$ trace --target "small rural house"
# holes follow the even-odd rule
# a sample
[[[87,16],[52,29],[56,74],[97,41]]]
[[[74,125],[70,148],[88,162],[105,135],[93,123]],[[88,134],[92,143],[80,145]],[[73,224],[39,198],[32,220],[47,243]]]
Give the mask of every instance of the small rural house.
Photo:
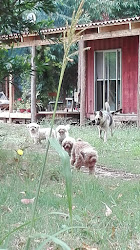
[[[121,119],[128,119],[138,121],[140,127],[140,17],[129,18],[92,23],[81,25],[77,25],[77,31],[84,30],[79,43],[78,77],[78,85],[77,90],[80,95],[80,121],[83,125],[85,118],[94,119],[94,111],[96,111],[104,108],[105,101],[109,101],[111,109],[111,111],[121,111]],[[28,34],[26,33],[21,36],[15,34],[8,37],[6,36],[1,37],[0,40],[4,41],[8,39],[15,43],[15,48],[19,47],[43,45],[49,45],[48,37],[57,36],[62,33],[66,28],[63,27],[59,28],[41,30],[45,40],[41,40],[38,34]],[[90,49],[85,50],[83,49],[89,47]],[[16,43],[14,42],[16,37]]]
[[[140,17],[136,17],[132,18],[94,23],[87,25],[88,29],[86,30],[80,43],[80,65],[79,69],[81,73],[79,74],[81,78],[79,85],[81,89],[81,95],[84,100],[84,91],[85,93],[85,103],[81,103],[87,117],[93,119],[93,112],[104,108],[104,104],[108,100],[112,111],[121,110],[121,119],[124,120],[128,119],[133,120],[137,120],[137,115],[140,111],[140,55],[139,57],[140,49]],[[84,47],[90,47],[90,50],[85,51],[83,56],[82,49]],[[83,86],[83,93],[82,90],[82,84]],[[83,39],[84,46],[82,43]]]

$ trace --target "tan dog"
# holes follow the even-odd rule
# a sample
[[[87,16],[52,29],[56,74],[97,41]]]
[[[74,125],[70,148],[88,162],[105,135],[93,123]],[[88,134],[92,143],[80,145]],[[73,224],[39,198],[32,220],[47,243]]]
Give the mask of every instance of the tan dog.
[[[64,149],[69,155],[70,156],[71,156],[71,152],[73,147],[74,142],[75,144],[75,139],[69,136],[67,136],[62,142],[62,146]]]
[[[69,134],[68,130],[70,129],[70,125],[59,125],[56,129],[56,137],[58,140],[60,144],[61,145],[62,145],[62,141],[68,136],[69,136]]]
[[[113,135],[113,131],[112,131],[115,125],[113,119],[112,114],[110,112],[110,107],[107,101],[105,104],[105,111],[101,111],[101,110],[97,112],[93,113],[95,114],[95,123],[98,127],[99,131],[99,138],[103,138],[102,137],[101,135],[103,131],[104,133],[104,142],[108,141],[107,140],[107,133],[110,127],[111,133],[111,135]]]
[[[46,140],[49,138],[50,130],[50,128],[41,128],[39,127],[41,126],[36,123],[31,123],[27,125],[27,127],[29,130],[31,138],[33,138],[33,140],[35,144],[37,143],[41,143],[41,140],[47,139]],[[55,130],[52,130],[52,137],[55,137]]]
[[[78,141],[74,143],[71,153],[71,158],[70,163],[71,161],[71,165],[73,165],[78,169],[79,169],[83,166],[89,168],[89,174],[90,174],[94,173],[95,167],[95,163],[96,163],[98,159],[98,155],[96,150],[87,142],[80,140],[78,140]]]

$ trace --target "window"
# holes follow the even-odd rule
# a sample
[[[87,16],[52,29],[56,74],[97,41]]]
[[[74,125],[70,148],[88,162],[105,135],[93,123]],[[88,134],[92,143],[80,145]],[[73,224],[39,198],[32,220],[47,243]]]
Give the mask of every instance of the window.
[[[95,73],[94,77],[95,81],[95,91],[94,95],[95,99],[95,111],[99,110],[104,109],[104,105],[106,101],[108,101],[110,105],[110,107],[112,111],[117,110],[121,108],[121,51],[119,48],[118,50],[102,51],[96,51],[95,54]]]

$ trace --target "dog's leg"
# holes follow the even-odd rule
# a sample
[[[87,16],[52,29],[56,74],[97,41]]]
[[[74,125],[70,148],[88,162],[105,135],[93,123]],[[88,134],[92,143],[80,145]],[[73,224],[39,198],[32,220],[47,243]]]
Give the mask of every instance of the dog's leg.
[[[102,129],[99,128],[99,138],[102,139],[103,139],[102,133]]]
[[[34,140],[34,144],[37,144],[38,143],[38,139],[35,137],[32,139]]]
[[[107,140],[107,131],[104,131],[104,142],[108,141]]]
[[[99,128],[98,127],[99,133],[99,138],[103,138],[101,136],[102,132],[103,131]]]
[[[70,163],[72,166],[73,166],[75,162],[74,158],[71,158]]]
[[[91,166],[93,167],[89,167],[89,173],[90,175],[95,173],[95,166]]]
[[[75,161],[74,165],[76,169],[80,170],[81,166],[81,157],[76,157],[76,161]]]
[[[111,136],[113,136],[114,123],[113,123],[110,129],[111,129]]]
[[[75,162],[75,155],[74,151],[71,155],[70,164],[73,166]]]

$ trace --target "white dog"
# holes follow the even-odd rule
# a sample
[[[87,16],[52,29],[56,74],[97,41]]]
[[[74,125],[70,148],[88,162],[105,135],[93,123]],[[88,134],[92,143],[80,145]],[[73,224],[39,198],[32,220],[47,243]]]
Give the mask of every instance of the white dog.
[[[71,156],[71,152],[73,147],[74,142],[75,144],[75,139],[73,137],[67,136],[62,142],[62,146],[64,149],[69,155],[70,156]]]
[[[104,142],[108,141],[107,140],[107,133],[110,127],[111,133],[111,135],[113,135],[113,131],[112,131],[115,126],[115,124],[113,118],[113,117],[110,111],[110,107],[108,102],[106,102],[105,105],[105,110],[103,111],[101,110],[94,113],[95,115],[95,123],[98,127],[99,131],[99,138],[103,138],[102,137],[101,135],[103,131],[104,133]]]
[[[50,130],[52,128],[41,128],[39,127],[41,126],[36,123],[31,123],[27,125],[27,127],[29,130],[31,138],[33,138],[33,140],[35,144],[37,143],[41,143],[41,140],[47,139],[46,140],[49,138]],[[52,133],[52,135],[50,136],[55,137],[55,131],[53,128]]]
[[[59,125],[56,129],[56,137],[58,140],[60,144],[61,145],[62,145],[62,141],[68,136],[69,136],[69,134],[68,130],[70,129],[70,125]]]

